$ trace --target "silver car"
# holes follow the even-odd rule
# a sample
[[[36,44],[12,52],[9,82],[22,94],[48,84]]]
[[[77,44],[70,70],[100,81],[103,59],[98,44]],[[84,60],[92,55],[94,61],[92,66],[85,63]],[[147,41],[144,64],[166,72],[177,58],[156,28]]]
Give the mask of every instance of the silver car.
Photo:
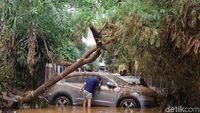
[[[100,76],[103,80],[100,91],[96,90],[92,101],[92,105],[97,106],[113,106],[131,108],[138,108],[142,107],[155,105],[155,99],[157,95],[157,93],[153,90],[149,88],[136,85],[135,86],[131,86],[127,83],[115,75],[111,73],[95,72],[74,72],[61,81],[60,81],[55,85],[48,90],[47,95],[50,102],[57,105],[82,105],[83,103],[83,99],[84,99],[81,92],[80,93],[80,89],[83,85],[85,81],[88,77]]]

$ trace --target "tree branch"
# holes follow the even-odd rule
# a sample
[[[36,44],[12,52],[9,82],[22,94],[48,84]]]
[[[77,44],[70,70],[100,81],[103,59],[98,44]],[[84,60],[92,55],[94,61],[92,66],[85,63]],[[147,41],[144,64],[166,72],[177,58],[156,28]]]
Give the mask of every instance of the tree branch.
[[[91,54],[97,50],[97,47],[93,48],[90,48],[87,52],[82,55],[81,59],[85,59],[89,57]]]
[[[98,58],[98,57],[101,53],[100,49],[101,50],[102,49],[98,48],[95,53],[92,54],[92,56],[86,59],[85,59],[84,63],[87,64],[92,62]]]

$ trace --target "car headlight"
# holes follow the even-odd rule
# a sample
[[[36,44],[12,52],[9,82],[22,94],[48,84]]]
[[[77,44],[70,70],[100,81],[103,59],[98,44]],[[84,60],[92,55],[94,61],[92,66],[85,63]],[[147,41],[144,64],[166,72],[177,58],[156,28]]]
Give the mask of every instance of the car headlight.
[[[141,96],[143,94],[140,92],[134,92],[133,95],[136,96]]]

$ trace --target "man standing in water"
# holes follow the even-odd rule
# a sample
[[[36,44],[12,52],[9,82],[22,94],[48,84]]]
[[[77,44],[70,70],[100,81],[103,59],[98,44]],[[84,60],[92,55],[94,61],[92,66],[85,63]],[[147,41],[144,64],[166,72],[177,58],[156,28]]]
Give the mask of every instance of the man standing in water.
[[[87,79],[82,88],[81,89],[81,90],[83,93],[84,100],[83,105],[83,107],[86,107],[86,103],[87,103],[87,107],[90,108],[91,106],[91,101],[94,93],[96,89],[100,89],[101,84],[102,80],[101,82],[101,77],[97,76],[98,77],[93,77],[87,78]]]

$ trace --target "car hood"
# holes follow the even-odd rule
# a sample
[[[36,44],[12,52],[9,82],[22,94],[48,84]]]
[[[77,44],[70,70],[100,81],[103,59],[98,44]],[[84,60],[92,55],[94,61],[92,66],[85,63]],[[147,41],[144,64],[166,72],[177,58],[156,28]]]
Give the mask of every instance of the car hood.
[[[129,95],[133,93],[137,93],[144,96],[156,97],[158,95],[156,91],[150,88],[142,86],[136,85],[134,86],[119,86],[121,89],[121,93],[124,95]]]

